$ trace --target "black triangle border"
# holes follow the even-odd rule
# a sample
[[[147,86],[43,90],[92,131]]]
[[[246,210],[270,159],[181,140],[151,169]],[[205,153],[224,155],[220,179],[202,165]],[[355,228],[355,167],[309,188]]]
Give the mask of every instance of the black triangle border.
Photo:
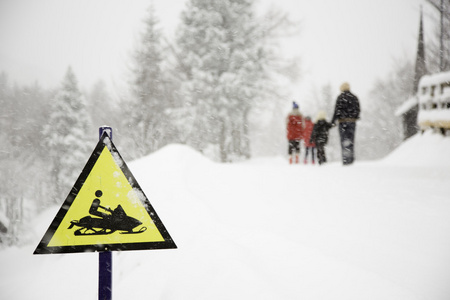
[[[69,253],[115,251],[138,250],[173,249],[178,248],[150,203],[147,197],[138,183],[107,133],[104,132],[82,171],[71,190],[43,237],[33,254],[46,254]],[[115,160],[120,159],[120,168],[133,188],[137,189],[141,192],[145,199],[143,204],[147,211],[150,217],[161,234],[164,240],[163,242],[145,242],[117,244],[103,244],[83,245],[65,246],[49,247],[48,244],[58,228],[93,168],[102,152],[105,146],[113,155]]]

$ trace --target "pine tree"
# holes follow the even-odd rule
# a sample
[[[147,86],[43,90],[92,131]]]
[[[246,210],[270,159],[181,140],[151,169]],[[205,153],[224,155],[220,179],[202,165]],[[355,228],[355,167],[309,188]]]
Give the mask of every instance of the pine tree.
[[[401,120],[394,113],[400,105],[410,97],[414,89],[414,65],[410,60],[404,59],[399,59],[390,73],[383,79],[378,80],[369,95],[370,99],[362,112],[361,125],[359,128],[360,134],[357,134],[357,138],[356,145],[365,145],[361,148],[361,159],[377,159],[385,156],[401,143],[403,139],[403,134]]]
[[[87,107],[90,117],[92,123],[94,128],[98,128],[104,125],[112,126],[113,128],[117,127],[116,106],[108,92],[107,87],[104,81],[100,80],[95,83],[87,96]]]
[[[228,70],[221,79],[222,94],[226,95],[229,103],[229,114],[235,117],[230,120],[231,142],[226,150],[231,159],[250,158],[249,125],[249,115],[252,108],[258,102],[262,102],[263,91],[270,86],[265,68],[268,64],[267,58],[268,52],[265,47],[264,34],[263,28],[255,26],[257,21],[254,15],[253,1],[244,0],[242,1],[230,1],[230,8],[226,17],[226,24],[228,37],[227,41],[230,45],[231,50],[229,54]]]
[[[254,16],[253,0],[232,0],[222,1],[190,0],[182,16],[182,23],[177,38],[179,70],[183,75],[181,94],[185,98],[184,109],[188,134],[187,139],[188,144],[201,151],[214,150],[215,158],[223,162],[250,157],[249,129],[249,114],[254,106],[262,102],[271,89],[270,78],[272,56],[267,46],[268,28]]]
[[[94,135],[88,135],[89,121],[84,97],[79,90],[77,80],[71,68],[69,67],[63,80],[61,86],[53,99],[52,109],[47,126],[44,127],[45,143],[52,162],[52,173],[55,190],[54,201],[58,201],[64,194],[69,192],[87,159],[92,143]]]
[[[148,14],[145,20],[145,30],[141,37],[140,43],[134,53],[133,60],[134,64],[131,84],[132,100],[128,103],[129,111],[129,117],[127,121],[127,126],[129,130],[129,134],[133,140],[132,144],[135,151],[133,156],[138,157],[147,154],[156,150],[165,144],[165,136],[168,129],[167,110],[169,104],[166,100],[164,90],[165,82],[162,67],[164,60],[163,54],[162,35],[159,25],[159,21],[156,16],[154,7],[150,6],[148,10]]]
[[[212,103],[217,101],[217,91],[219,70],[223,68],[223,58],[220,54],[221,49],[226,50],[224,43],[225,34],[221,25],[222,19],[220,14],[217,10],[218,3],[209,1],[195,0],[187,2],[187,9],[183,12],[181,30],[177,30],[177,45],[179,53],[179,66],[184,76],[181,80],[181,94],[184,100],[180,109],[184,113],[183,117],[185,126],[185,142],[198,150],[205,150],[217,134],[224,130],[224,120],[217,117],[218,112],[212,109]]]
[[[0,135],[2,142],[0,146],[0,215],[9,220],[7,235],[0,237],[0,243],[12,244],[18,241],[20,224],[24,221],[25,213],[30,207],[39,209],[43,208],[48,197],[49,175],[44,171],[48,163],[42,145],[42,126],[48,122],[48,93],[41,88],[37,83],[33,85],[24,87],[16,85],[10,87],[5,73],[0,73],[0,104],[2,108],[0,114],[0,124],[2,129]]]

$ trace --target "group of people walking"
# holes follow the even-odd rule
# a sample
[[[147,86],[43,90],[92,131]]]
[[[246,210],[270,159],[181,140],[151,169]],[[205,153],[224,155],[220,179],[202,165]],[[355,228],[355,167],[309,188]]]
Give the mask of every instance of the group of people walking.
[[[289,162],[291,164],[300,162],[300,152],[302,139],[305,149],[304,164],[308,163],[308,157],[310,151],[311,153],[311,163],[315,164],[315,149],[317,149],[317,155],[318,163],[323,165],[327,160],[326,158],[325,147],[328,141],[329,130],[336,125],[336,120],[339,124],[338,129],[340,137],[342,159],[343,165],[349,165],[353,163],[355,158],[354,151],[354,142],[356,127],[356,122],[360,116],[360,107],[358,98],[350,91],[350,87],[348,83],[343,83],[340,88],[341,92],[337,99],[333,116],[330,123],[326,119],[326,112],[320,111],[317,115],[316,121],[314,124],[309,117],[304,117],[300,112],[299,105],[294,101],[292,110],[287,117],[287,131]]]

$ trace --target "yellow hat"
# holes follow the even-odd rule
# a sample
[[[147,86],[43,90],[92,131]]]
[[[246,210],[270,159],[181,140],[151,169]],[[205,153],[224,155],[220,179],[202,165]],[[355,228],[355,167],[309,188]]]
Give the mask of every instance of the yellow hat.
[[[350,86],[348,82],[344,82],[340,87],[341,92],[350,91]]]
[[[326,112],[324,111],[319,111],[317,115],[317,120],[325,120],[326,118]]]

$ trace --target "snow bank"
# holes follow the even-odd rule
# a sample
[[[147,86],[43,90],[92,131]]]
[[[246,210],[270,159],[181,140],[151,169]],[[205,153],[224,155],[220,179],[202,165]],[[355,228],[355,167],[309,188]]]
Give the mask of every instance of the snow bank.
[[[221,164],[212,162],[186,146],[170,145],[153,154],[129,164],[131,170],[177,245],[178,249],[166,250],[113,252],[113,299],[258,299],[359,300],[364,299],[403,300],[447,300],[450,292],[450,200],[447,195],[450,184],[449,160],[450,139],[428,133],[411,138],[384,160],[376,162],[358,162],[346,168],[337,163],[323,166],[288,165],[281,157],[260,159],[238,164]],[[31,299],[97,299],[97,273],[98,253],[32,256],[34,250],[58,209],[51,208],[27,225],[36,232],[32,241],[24,246],[0,250],[0,299],[22,300]]]
[[[427,131],[422,134],[418,133],[404,142],[383,160],[384,163],[395,165],[412,166],[422,166],[445,167],[450,167],[450,138],[438,133],[434,133],[431,131]]]
[[[196,151],[188,146],[179,144],[172,144],[167,146],[166,146],[152,154],[132,162],[133,165],[146,164],[157,164],[158,166],[169,167],[174,167],[194,162],[197,164],[203,164],[211,162],[211,161],[200,153]]]

